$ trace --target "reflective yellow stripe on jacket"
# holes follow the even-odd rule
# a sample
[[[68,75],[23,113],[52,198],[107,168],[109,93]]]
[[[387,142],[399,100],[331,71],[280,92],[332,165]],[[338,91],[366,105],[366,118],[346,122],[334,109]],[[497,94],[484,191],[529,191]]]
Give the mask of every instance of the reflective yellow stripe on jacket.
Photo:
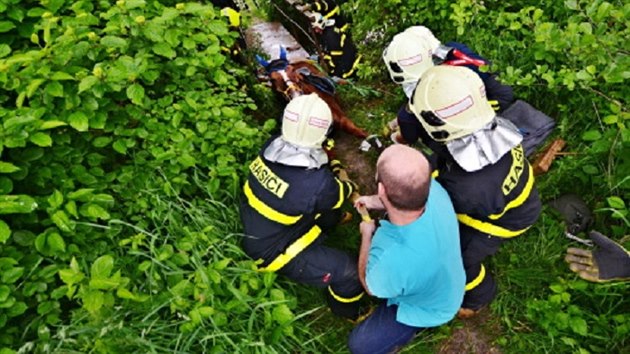
[[[290,225],[294,224],[299,221],[302,217],[302,215],[293,216],[282,213],[272,208],[256,197],[251,188],[248,180],[244,185],[243,189],[249,205],[259,213],[266,218],[275,222],[285,225]]]
[[[344,303],[350,303],[358,301],[363,297],[364,293],[365,292],[361,292],[359,295],[349,298],[343,297],[335,293],[330,286],[328,288],[329,292],[333,298],[339,302]]]
[[[479,285],[484,279],[486,273],[484,265],[482,263],[479,273],[475,279],[465,285],[465,291],[469,291],[473,289]]]
[[[490,215],[489,218],[493,220],[496,220],[503,216],[509,210],[520,206],[525,203],[530,195],[533,188],[534,182],[534,176],[532,168],[530,164],[528,169],[529,173],[528,179],[525,186],[517,198],[514,199],[507,204],[503,211],[497,214]]]
[[[465,214],[457,214],[458,221],[463,224],[482,232],[494,236],[506,238],[516,237],[516,236],[520,235],[529,229],[529,227],[519,230],[511,230],[495,225],[491,223],[475,219]]]
[[[355,60],[352,66],[351,70],[346,73],[342,75],[342,78],[347,78],[354,74],[360,61],[362,57],[361,55],[358,55]]]
[[[272,272],[276,271],[282,268],[312,243],[314,242],[321,233],[319,226],[315,225],[306,233],[299,238],[288,247],[285,252],[276,257],[268,266],[259,269],[259,271]]]

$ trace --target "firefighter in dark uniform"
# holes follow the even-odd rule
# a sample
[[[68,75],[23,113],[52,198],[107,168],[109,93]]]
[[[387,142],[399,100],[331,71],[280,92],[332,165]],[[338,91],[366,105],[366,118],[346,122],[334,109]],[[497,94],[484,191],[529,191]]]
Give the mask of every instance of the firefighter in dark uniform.
[[[429,68],[436,65],[464,66],[474,71],[482,80],[486,88],[487,99],[491,102],[494,110],[500,113],[514,102],[514,95],[511,87],[498,82],[495,74],[480,71],[479,67],[488,63],[488,62],[465,45],[457,42],[449,42],[444,45],[435,37],[429,29],[423,26],[413,26],[395,36],[383,53],[383,59],[388,69],[391,79],[396,83],[402,86],[405,95],[409,98],[421,75]],[[400,127],[400,133],[391,137],[396,142],[405,142],[411,144],[418,140],[421,128],[420,124],[410,110],[406,102],[400,109],[397,116],[397,121],[389,124]]]
[[[496,283],[482,263],[485,258],[494,254],[502,243],[525,233],[536,222],[541,210],[541,203],[535,186],[532,168],[525,157],[521,143],[522,137],[514,124],[496,114],[487,99],[483,82],[477,74],[468,69],[455,66],[433,66],[425,71],[412,95],[410,105],[422,128],[420,138],[434,153],[434,175],[447,191],[452,200],[459,221],[462,253],[466,275],[466,294],[458,316],[464,318],[474,315],[479,309],[492,301],[496,294]]]
[[[352,39],[349,23],[344,16],[340,13],[340,9],[336,2],[332,0],[317,0],[305,6],[300,7],[309,18],[312,26],[317,36],[323,52],[323,59],[328,67],[330,75],[337,78],[346,79],[355,76],[357,68],[361,58]]]
[[[240,33],[235,44],[230,48],[222,48],[225,52],[229,52],[233,57],[245,63],[244,58],[239,56],[246,45],[245,40],[241,31],[241,13],[239,7],[234,0],[212,0],[211,3],[221,9],[221,15],[227,20],[230,30]]]
[[[250,173],[243,188],[244,196],[240,209],[245,235],[243,246],[246,253],[254,259],[261,260],[260,270],[280,273],[295,281],[320,288],[326,288],[327,299],[333,313],[351,319],[358,318],[359,302],[364,293],[357,274],[357,259],[339,250],[322,245],[327,232],[339,222],[341,214],[340,208],[356,188],[348,178],[346,173],[339,173],[340,178],[333,173],[322,145],[332,125],[332,114],[327,104],[315,94],[298,96],[289,102],[284,111],[281,136],[273,137],[265,143],[259,155],[249,166]]]

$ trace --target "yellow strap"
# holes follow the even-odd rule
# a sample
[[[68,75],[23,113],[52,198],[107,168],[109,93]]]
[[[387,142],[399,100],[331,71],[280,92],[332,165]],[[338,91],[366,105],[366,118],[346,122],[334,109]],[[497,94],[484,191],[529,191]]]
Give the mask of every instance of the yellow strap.
[[[509,238],[517,236],[523,233],[529,229],[529,227],[519,230],[510,230],[493,224],[475,219],[465,214],[457,214],[458,221],[463,224],[487,234],[498,237]]]
[[[346,34],[342,34],[340,41],[340,47],[342,47],[343,49],[345,41],[346,37]]]
[[[347,78],[351,76],[355,71],[357,68],[359,62],[362,57],[361,55],[358,55],[354,63],[353,64],[352,69],[346,73],[342,75],[342,78]]]
[[[365,292],[362,292],[358,295],[354,297],[350,298],[345,298],[340,296],[335,293],[334,292],[330,286],[328,288],[329,292],[333,298],[339,302],[344,303],[350,303],[358,301],[363,297],[364,293]]]
[[[339,56],[343,55],[343,51],[330,51],[330,55],[333,56]]]
[[[485,269],[484,265],[482,263],[480,271],[477,277],[469,283],[467,283],[465,287],[465,291],[468,291],[473,289],[479,285],[483,280],[485,277],[486,272]]]
[[[489,218],[493,220],[499,219],[501,217],[509,210],[517,207],[522,205],[526,201],[530,194],[532,190],[534,183],[534,179],[533,170],[530,164],[529,167],[529,177],[525,186],[521,192],[518,197],[509,202],[501,213],[495,214],[490,215]]]
[[[289,246],[285,251],[285,252],[277,256],[268,266],[259,269],[259,271],[270,272],[277,271],[283,267],[300,253],[307,247],[316,240],[321,233],[319,226],[315,225],[308,232],[303,235]]]
[[[255,196],[249,185],[249,181],[247,181],[244,186],[243,189],[248,201],[249,205],[253,207],[260,214],[268,219],[281,224],[286,225],[290,225],[294,224],[301,219],[302,215],[293,216],[282,213],[270,207]]]
[[[339,6],[336,6],[335,8],[324,16],[324,18],[329,19],[333,16],[339,13],[340,9]]]
[[[344,189],[344,185],[339,179],[335,178],[336,183],[337,182],[339,189],[339,197],[338,202],[333,206],[333,210],[334,209],[340,208],[344,201],[345,200],[343,191]]]
[[[341,33],[342,32],[344,32],[348,29],[349,25],[347,22],[345,25],[340,28]]]

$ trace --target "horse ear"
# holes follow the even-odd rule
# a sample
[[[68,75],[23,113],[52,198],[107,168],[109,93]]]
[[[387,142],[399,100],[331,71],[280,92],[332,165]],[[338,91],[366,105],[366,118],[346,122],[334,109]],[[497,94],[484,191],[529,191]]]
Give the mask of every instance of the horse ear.
[[[263,58],[259,55],[257,55],[255,56],[258,63],[266,69],[268,67],[269,63]]]
[[[283,44],[282,46],[281,44],[280,49],[280,53],[279,58],[282,60],[287,60],[287,54],[286,49]]]

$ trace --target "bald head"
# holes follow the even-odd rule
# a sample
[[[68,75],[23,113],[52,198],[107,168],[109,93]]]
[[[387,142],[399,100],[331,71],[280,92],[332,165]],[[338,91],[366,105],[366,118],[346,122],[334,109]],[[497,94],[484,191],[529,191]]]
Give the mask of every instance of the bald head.
[[[426,203],[428,196],[430,181],[430,166],[423,154],[416,150],[407,146],[396,144],[385,149],[380,156],[377,163],[377,170],[379,181],[383,185],[388,200],[395,208],[408,211],[419,210],[423,208]]]

